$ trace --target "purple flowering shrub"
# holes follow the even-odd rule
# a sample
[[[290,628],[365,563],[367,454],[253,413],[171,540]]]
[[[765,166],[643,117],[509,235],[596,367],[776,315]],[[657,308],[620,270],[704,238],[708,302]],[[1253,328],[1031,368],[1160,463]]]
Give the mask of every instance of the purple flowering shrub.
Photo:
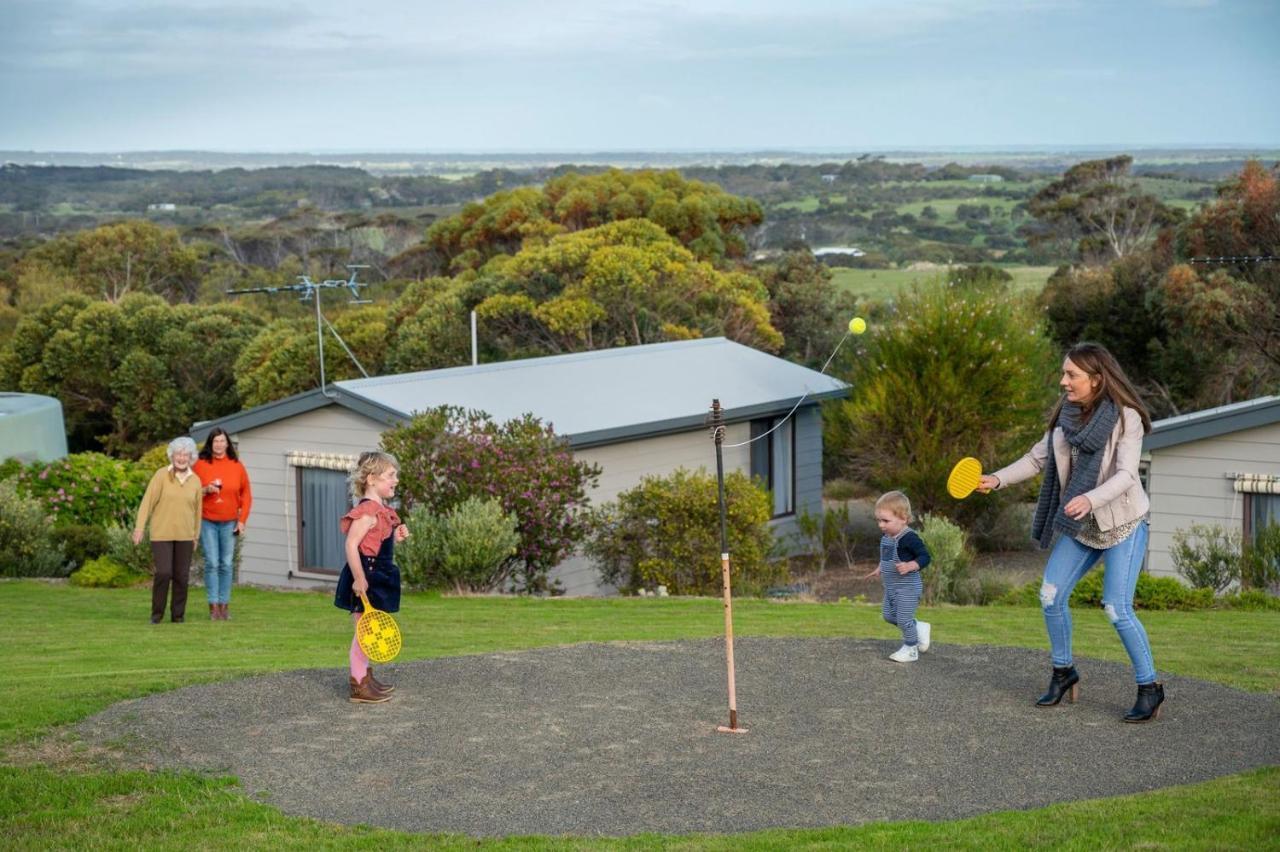
[[[154,470],[146,469],[136,463],[92,452],[71,455],[50,463],[38,462],[30,464],[14,478],[18,491],[38,500],[55,525],[80,524],[102,527],[113,525],[131,526],[143,494]]]
[[[470,498],[496,499],[504,512],[516,516],[519,536],[512,579],[523,592],[547,592],[547,573],[572,553],[589,529],[588,491],[598,482],[600,467],[575,459],[565,440],[557,436],[552,427],[529,414],[498,424],[487,413],[446,405],[422,413],[383,434],[382,447],[400,460],[399,489],[401,499],[410,507],[422,507],[441,517]]]

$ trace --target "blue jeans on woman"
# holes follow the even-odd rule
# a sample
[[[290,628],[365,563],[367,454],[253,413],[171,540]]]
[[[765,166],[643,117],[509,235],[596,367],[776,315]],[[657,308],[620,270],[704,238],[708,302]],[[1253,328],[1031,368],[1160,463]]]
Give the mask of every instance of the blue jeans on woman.
[[[204,519],[201,524],[200,538],[204,561],[204,577],[208,604],[228,604],[232,581],[236,520],[212,521]]]
[[[1147,684],[1156,681],[1156,672],[1147,635],[1133,608],[1134,593],[1147,546],[1149,534],[1148,523],[1144,521],[1121,543],[1104,550],[1089,547],[1065,535],[1060,536],[1048,559],[1040,592],[1040,600],[1050,641],[1053,666],[1066,667],[1072,664],[1072,625],[1069,602],[1072,591],[1078,582],[1101,557],[1104,561],[1103,600],[1104,611],[1116,630],[1132,662],[1137,684]]]

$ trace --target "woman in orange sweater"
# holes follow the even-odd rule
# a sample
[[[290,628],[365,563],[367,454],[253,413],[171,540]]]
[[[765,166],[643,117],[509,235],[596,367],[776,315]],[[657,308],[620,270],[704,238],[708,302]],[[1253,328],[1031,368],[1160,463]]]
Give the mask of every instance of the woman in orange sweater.
[[[205,585],[211,620],[227,620],[232,579],[235,538],[244,530],[252,502],[249,478],[226,431],[216,426],[209,434],[193,468],[203,486],[202,516],[200,539],[205,565]]]

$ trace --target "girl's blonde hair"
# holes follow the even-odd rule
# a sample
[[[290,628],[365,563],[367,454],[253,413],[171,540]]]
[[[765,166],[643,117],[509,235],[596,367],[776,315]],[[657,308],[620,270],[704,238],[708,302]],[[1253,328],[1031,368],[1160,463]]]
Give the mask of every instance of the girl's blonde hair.
[[[357,502],[365,496],[369,479],[379,475],[392,468],[399,470],[399,464],[395,457],[388,453],[377,451],[369,451],[361,454],[349,477],[349,482],[352,498]]]
[[[884,509],[907,521],[912,519],[911,505],[907,496],[902,491],[890,491],[881,496],[876,502],[875,506],[876,510]]]

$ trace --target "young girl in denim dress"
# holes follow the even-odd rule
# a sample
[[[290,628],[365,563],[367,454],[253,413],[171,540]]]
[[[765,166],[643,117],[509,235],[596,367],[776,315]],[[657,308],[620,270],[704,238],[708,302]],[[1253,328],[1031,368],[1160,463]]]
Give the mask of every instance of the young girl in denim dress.
[[[393,560],[395,544],[407,539],[408,531],[395,510],[385,504],[394,496],[398,480],[398,463],[393,456],[380,452],[366,452],[361,455],[351,478],[351,493],[357,504],[340,520],[340,528],[346,537],[345,547],[346,561],[340,575],[335,596],[335,605],[352,613],[353,636],[349,651],[350,673],[350,701],[356,703],[380,703],[389,700],[394,687],[378,681],[354,634],[354,628],[364,610],[361,594],[365,595],[373,608],[392,613],[399,611],[401,587],[400,572]]]

